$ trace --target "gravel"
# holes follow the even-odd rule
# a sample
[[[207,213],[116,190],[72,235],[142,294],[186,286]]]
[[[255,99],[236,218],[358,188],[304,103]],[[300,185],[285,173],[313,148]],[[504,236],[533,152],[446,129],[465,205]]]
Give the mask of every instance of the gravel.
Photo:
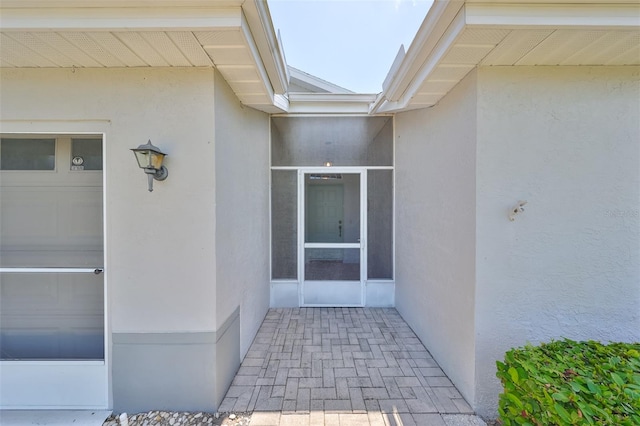
[[[129,426],[206,426],[210,425],[221,426],[249,426],[251,419],[251,412],[219,413],[187,412],[149,411],[151,412],[128,415],[127,418]],[[103,426],[124,426],[117,415],[111,415],[103,424]],[[503,424],[498,421],[486,421],[488,426],[500,426]]]
[[[132,414],[127,416],[128,426],[205,426],[209,425],[224,426],[248,426],[251,419],[251,413],[217,413],[195,412],[179,412],[157,411],[149,411],[151,412]],[[103,423],[103,426],[124,426],[124,422],[119,419],[122,416],[112,415]]]

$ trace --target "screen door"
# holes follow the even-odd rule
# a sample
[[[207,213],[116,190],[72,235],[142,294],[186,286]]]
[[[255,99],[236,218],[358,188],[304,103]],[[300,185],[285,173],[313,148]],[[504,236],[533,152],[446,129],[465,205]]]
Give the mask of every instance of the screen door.
[[[100,408],[107,406],[107,393],[105,353],[103,203],[102,136],[41,136],[3,135],[0,141],[0,300],[0,408],[81,408],[85,407]]]
[[[298,209],[301,213],[300,254],[302,258],[299,264],[302,269],[299,274],[304,278],[301,299],[302,306],[363,306],[363,285],[366,268],[363,264],[365,245],[363,239],[365,225],[362,214],[364,187],[363,170],[326,168],[318,170],[300,170],[300,191],[302,195],[299,199],[302,204]]]

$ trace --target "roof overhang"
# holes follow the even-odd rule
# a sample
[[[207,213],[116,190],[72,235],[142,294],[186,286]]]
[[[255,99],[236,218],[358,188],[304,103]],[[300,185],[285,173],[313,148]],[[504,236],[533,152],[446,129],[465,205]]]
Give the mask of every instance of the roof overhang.
[[[441,99],[473,69],[480,66],[640,65],[640,3],[636,0],[606,1],[583,0],[579,1],[567,0],[551,3],[543,1],[494,1],[488,0],[442,1],[436,0],[406,54],[399,53],[385,82],[383,91],[371,106],[370,113],[394,112],[433,106]]]
[[[287,112],[290,114],[345,114],[368,115],[371,103],[375,101],[377,95],[373,94],[325,93],[290,93],[288,97],[289,104]]]
[[[329,93],[352,94],[354,92],[310,74],[290,66],[289,65],[290,84],[294,84],[302,88],[303,88],[303,93]],[[289,89],[293,92],[292,88]]]
[[[287,90],[289,76],[280,44],[274,32],[266,3],[260,1],[224,0],[213,2],[205,0],[48,0],[3,0],[0,9],[0,67],[55,68],[202,67],[216,67],[243,104],[268,112],[282,112],[280,98]]]

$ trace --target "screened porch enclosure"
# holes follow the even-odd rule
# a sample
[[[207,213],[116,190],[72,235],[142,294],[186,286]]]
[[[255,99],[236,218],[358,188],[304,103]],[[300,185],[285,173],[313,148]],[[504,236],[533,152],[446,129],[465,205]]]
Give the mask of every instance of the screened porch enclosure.
[[[271,256],[272,306],[392,306],[394,270],[393,245],[393,118],[386,117],[273,117],[271,132],[271,181],[272,231]]]

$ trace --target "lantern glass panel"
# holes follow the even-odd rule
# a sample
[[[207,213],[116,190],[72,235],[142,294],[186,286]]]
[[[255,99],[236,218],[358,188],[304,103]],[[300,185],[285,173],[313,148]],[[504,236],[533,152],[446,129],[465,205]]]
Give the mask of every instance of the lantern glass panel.
[[[150,161],[151,167],[157,170],[161,169],[163,161],[164,155],[164,154],[152,151],[151,152],[151,157]]]
[[[147,168],[151,166],[150,161],[150,156],[148,151],[140,151],[134,150],[138,164],[140,168]]]

